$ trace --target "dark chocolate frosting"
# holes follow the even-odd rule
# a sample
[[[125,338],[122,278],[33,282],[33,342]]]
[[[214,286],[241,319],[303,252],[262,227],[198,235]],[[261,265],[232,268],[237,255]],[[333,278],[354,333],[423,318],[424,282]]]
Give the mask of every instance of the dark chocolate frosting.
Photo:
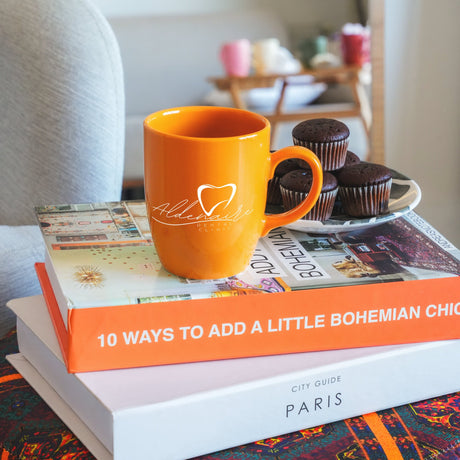
[[[288,159],[283,161],[279,164],[278,165],[275,170],[275,176],[281,177],[290,171],[298,169],[299,167],[297,160],[297,159],[293,158],[292,159]]]
[[[304,193],[308,193],[311,188],[313,178],[311,170],[302,170],[298,169],[287,173],[280,180],[280,185],[289,190]],[[333,190],[338,187],[338,182],[334,175],[328,172],[323,172],[323,183],[321,192],[327,192]]]
[[[340,141],[348,138],[350,134],[348,127],[343,123],[335,119],[323,118],[317,118],[315,119],[305,120],[295,126],[292,131],[292,136],[301,141],[305,141],[317,143],[320,142],[331,142]]]
[[[349,150],[348,149],[346,156],[346,158],[344,166],[345,167],[351,166],[351,165],[360,163],[361,160],[360,159],[355,153]]]
[[[340,185],[347,186],[359,186],[377,184],[387,181],[392,177],[390,169],[382,165],[372,163],[362,162],[360,163],[345,167],[337,174],[337,177]]]

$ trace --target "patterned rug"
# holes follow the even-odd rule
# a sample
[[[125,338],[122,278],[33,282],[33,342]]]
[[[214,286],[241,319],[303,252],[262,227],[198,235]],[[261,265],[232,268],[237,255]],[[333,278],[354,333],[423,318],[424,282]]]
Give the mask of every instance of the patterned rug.
[[[440,397],[308,429],[199,457],[194,460],[235,460],[258,459],[289,460],[293,459],[318,460],[460,460],[460,392]],[[0,460],[87,460],[94,458],[73,434],[6,360],[5,355],[17,352],[16,335],[13,331],[0,341]],[[151,460],[157,460],[153,454]]]

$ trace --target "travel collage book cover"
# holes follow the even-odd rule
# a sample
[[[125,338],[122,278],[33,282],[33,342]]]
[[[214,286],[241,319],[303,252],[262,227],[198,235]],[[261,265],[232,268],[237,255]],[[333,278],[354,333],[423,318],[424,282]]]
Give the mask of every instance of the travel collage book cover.
[[[122,202],[82,204],[38,207],[36,211],[54,270],[71,304],[76,307],[106,305],[109,298],[112,305],[188,299],[218,296],[348,285],[458,276],[460,272],[459,250],[414,212],[387,223],[347,233],[325,234],[312,234],[295,231],[282,227],[273,230],[265,237],[260,239],[247,270],[237,276],[225,279],[200,281],[184,279],[170,274],[162,267],[152,242],[144,201],[126,201]]]

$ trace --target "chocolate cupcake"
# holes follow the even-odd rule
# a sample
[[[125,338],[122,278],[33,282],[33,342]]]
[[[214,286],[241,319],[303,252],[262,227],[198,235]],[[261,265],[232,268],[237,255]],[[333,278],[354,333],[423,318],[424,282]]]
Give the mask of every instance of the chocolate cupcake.
[[[342,169],[337,176],[339,184],[339,197],[345,214],[355,217],[369,217],[387,213],[392,181],[391,171],[386,166],[372,163],[362,162]]]
[[[311,188],[313,177],[311,170],[303,170],[299,169],[286,173],[280,180],[280,187],[283,203],[285,210],[289,210],[296,206],[306,198]],[[331,215],[334,204],[338,191],[338,182],[334,175],[324,171],[322,189],[317,202],[313,207],[302,219],[309,220],[323,221],[328,219]]]
[[[282,200],[279,183],[282,176],[289,172],[293,170],[300,169],[295,158],[291,158],[283,161],[276,167],[273,178],[269,180],[268,184],[267,195],[267,204],[278,205],[282,204]]]
[[[342,168],[345,162],[349,140],[350,132],[347,126],[338,120],[326,118],[317,118],[304,121],[296,125],[292,130],[293,144],[303,146],[313,151],[318,157],[322,165],[324,171],[333,171]],[[298,160],[299,165],[305,167],[303,160]]]

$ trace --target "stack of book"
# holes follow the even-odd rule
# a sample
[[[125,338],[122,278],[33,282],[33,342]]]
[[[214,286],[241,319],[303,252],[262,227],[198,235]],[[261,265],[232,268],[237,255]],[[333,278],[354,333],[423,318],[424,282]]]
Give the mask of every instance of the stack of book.
[[[459,251],[414,212],[379,226],[342,234],[314,235],[280,228],[261,239],[248,269],[238,277],[200,282],[174,277],[163,270],[152,244],[143,201],[41,207],[36,210],[47,248],[46,261],[36,267],[45,295],[11,301],[9,306],[17,314],[19,353],[8,358],[97,458],[147,458],[152,451],[158,459],[183,459],[365,413],[460,390],[460,368],[451,365],[460,350]]]

